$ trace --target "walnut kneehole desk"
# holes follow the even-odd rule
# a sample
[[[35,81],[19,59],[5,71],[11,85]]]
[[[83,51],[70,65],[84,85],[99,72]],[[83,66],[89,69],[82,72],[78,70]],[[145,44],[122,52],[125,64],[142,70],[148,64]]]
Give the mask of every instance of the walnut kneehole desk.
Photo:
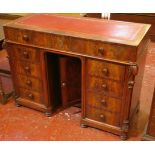
[[[96,19],[71,17],[66,17],[54,14],[34,14],[17,20],[4,26],[5,38],[6,46],[9,58],[15,90],[15,99],[17,105],[21,105],[41,111],[46,113],[46,115],[50,115],[61,107],[65,108],[80,101],[82,110],[81,123],[81,127],[89,126],[104,130],[121,136],[121,139],[127,139],[127,135],[132,117],[138,106],[145,62],[147,44],[148,42],[147,33],[151,25],[116,21]]]

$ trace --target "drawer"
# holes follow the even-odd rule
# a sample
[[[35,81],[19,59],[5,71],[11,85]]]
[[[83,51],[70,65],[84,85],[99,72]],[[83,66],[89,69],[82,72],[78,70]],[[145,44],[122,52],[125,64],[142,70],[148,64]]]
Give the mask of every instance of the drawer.
[[[104,123],[115,126],[118,126],[119,128],[120,124],[120,118],[119,114],[117,114],[110,112],[102,110],[101,110],[87,106],[86,109],[86,118],[94,120],[99,122]]]
[[[105,95],[109,95],[108,96],[121,98],[123,94],[123,83],[116,82],[111,80],[97,78],[95,77],[87,76],[86,81],[86,88],[88,91],[92,91],[97,93],[102,92],[104,96]]]
[[[69,37],[66,37],[59,35],[48,33],[41,32],[37,31],[27,30],[22,29],[12,28],[5,27],[5,35],[6,39],[12,41],[20,43],[29,44],[33,45],[42,46],[48,48],[54,48],[58,50],[69,50],[69,44],[70,40]],[[15,34],[17,35],[14,35]]]
[[[86,95],[86,105],[91,107],[94,108],[99,109],[103,109],[111,112],[120,113],[121,111],[121,109],[122,101],[118,99],[106,96],[105,96],[101,93],[97,93],[87,92]]]
[[[123,81],[124,79],[125,71],[125,67],[121,65],[117,65],[115,64],[109,63],[98,61],[87,59],[86,64],[86,71],[88,74],[89,75],[97,77],[110,79],[114,80]]]
[[[41,92],[42,90],[42,84],[40,80],[35,78],[25,76],[21,75],[18,75],[17,78],[19,87],[22,87],[27,89],[36,91]]]
[[[117,60],[124,61],[136,61],[137,54],[136,49],[137,48],[127,46],[117,45],[119,44],[106,43],[98,41],[89,41],[89,43],[88,48],[86,52],[87,52],[87,54],[98,57],[108,59],[113,59],[119,61]]]
[[[34,48],[23,46],[18,45],[14,44],[8,44],[8,51],[11,57],[16,57],[16,59],[29,61],[40,62],[40,53],[39,49],[35,48]]]
[[[15,68],[16,72],[22,74],[29,76],[35,77],[38,78],[42,79],[41,78],[41,68],[40,64],[36,63],[31,63],[24,61],[23,62],[21,61],[16,60],[15,62],[15,60],[13,61]]]
[[[24,99],[26,99],[33,102],[40,103],[42,102],[41,95],[41,94],[36,92],[21,88],[19,90],[19,96]]]
[[[136,59],[137,53],[135,48],[127,46],[122,46],[122,45],[106,43],[98,41],[94,41],[85,39],[71,37],[71,43],[70,50],[74,52],[81,53],[85,54],[102,58],[109,59],[113,59],[119,61],[117,60],[124,61],[136,61]]]
[[[5,38],[8,40],[20,43],[28,44],[32,44],[34,42],[34,38],[35,32],[23,29],[14,28],[8,27],[4,27],[5,34]]]

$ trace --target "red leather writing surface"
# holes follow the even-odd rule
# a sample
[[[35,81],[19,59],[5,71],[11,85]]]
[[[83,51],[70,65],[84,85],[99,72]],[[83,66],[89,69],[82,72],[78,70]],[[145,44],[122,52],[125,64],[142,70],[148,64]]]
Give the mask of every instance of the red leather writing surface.
[[[134,40],[138,32],[139,32],[143,25],[135,23],[121,22],[113,21],[109,20],[93,19],[84,18],[68,17],[58,15],[46,14],[35,14],[27,18],[21,20],[16,23],[18,23],[33,26],[35,26],[51,30],[55,30],[67,32],[75,32],[81,34],[87,34],[99,36],[107,37],[124,40]]]

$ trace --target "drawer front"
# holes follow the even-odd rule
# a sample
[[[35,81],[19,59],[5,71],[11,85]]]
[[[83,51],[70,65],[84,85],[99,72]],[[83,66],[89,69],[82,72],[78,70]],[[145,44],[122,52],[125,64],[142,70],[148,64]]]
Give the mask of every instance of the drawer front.
[[[99,92],[97,93],[102,92],[104,96],[105,95],[109,95],[108,96],[121,98],[123,94],[123,85],[124,84],[120,83],[114,81],[103,79],[92,77],[88,76],[86,80],[86,88],[88,91]]]
[[[42,103],[41,94],[36,92],[21,88],[19,90],[19,96],[24,99],[26,99],[33,102],[40,103],[38,104]]]
[[[79,53],[81,53],[89,55],[98,57],[107,59],[111,59],[123,61],[136,61],[136,57],[137,53],[136,54],[136,49],[132,48],[133,47],[119,45],[115,44],[106,43],[98,41],[94,41],[85,39],[71,37],[71,41],[70,47],[71,51]]]
[[[50,34],[52,33],[46,33],[34,31],[20,29],[10,28],[5,28],[5,33],[6,39],[16,42],[21,43],[35,45],[51,48],[57,49],[60,50],[69,50],[70,39],[69,37],[65,37],[60,35]],[[15,34],[17,35],[14,35]]]
[[[97,93],[87,92],[86,97],[86,104],[91,107],[94,108],[101,110],[99,109],[101,109],[112,112],[116,113],[120,113],[121,111],[121,107],[122,101],[118,99],[106,96],[105,96],[101,93]]]
[[[34,77],[42,79],[41,78],[41,66],[37,63],[38,64],[32,63],[31,63],[23,61],[22,63],[22,61],[18,61],[17,59],[16,63],[14,59],[14,63],[15,69],[18,73],[23,74],[25,75]]]
[[[28,43],[32,44],[34,41],[34,33],[31,31],[23,29],[11,28],[10,26],[9,28],[7,27],[4,28],[6,40],[7,39],[15,42],[27,44]]]
[[[36,62],[40,62],[40,53],[39,49],[27,47],[26,46],[22,46],[14,44],[8,44],[8,51],[11,56],[12,57],[16,57],[16,59],[21,60],[31,61]]]
[[[18,82],[18,84],[19,86],[27,89],[36,91],[41,92],[42,90],[42,85],[41,81],[35,78],[25,76],[21,75],[19,75],[17,76]]]
[[[99,61],[91,60],[88,59],[86,63],[87,68],[86,69],[86,73],[87,71],[88,75],[97,77],[110,79],[114,80],[123,81],[124,79],[125,71],[125,67],[123,66],[110,63],[103,62]]]
[[[101,110],[87,106],[86,109],[86,118],[94,120],[99,122],[104,123],[115,126],[119,127],[120,125],[120,118],[119,114],[117,114],[110,112],[102,110]]]
[[[88,48],[86,52],[90,55],[103,58],[109,59],[113,59],[123,61],[136,61],[136,57],[137,53],[136,54],[136,49],[135,49],[131,47],[114,44],[106,43],[98,41],[90,41],[89,44]]]

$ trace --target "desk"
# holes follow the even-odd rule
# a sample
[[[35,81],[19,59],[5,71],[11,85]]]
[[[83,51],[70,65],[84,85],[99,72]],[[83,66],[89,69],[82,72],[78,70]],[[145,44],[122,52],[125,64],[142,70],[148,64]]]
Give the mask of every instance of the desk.
[[[6,25],[4,27],[6,46],[9,56],[9,57],[16,95],[16,105],[23,105],[44,112],[48,115],[54,114],[58,107],[65,107],[69,106],[77,101],[81,102],[82,113],[81,120],[81,127],[85,127],[90,126],[114,133],[121,136],[121,139],[126,139],[132,117],[138,106],[145,61],[146,51],[148,40],[146,35],[151,25],[143,24],[129,23],[89,18],[77,17],[67,17],[59,15],[49,14],[36,14],[22,18]]]

